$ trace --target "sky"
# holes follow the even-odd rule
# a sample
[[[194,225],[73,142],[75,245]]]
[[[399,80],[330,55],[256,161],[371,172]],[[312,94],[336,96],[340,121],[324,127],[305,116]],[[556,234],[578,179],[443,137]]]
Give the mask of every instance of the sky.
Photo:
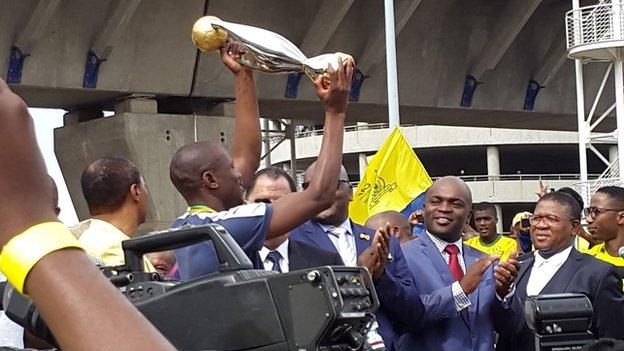
[[[29,111],[34,121],[36,134],[40,149],[42,153],[49,173],[55,181],[59,190],[59,206],[61,210],[59,218],[63,223],[69,226],[76,224],[78,221],[76,213],[72,203],[63,177],[54,152],[54,143],[53,132],[55,128],[63,126],[63,116],[66,111],[51,109],[41,109],[31,108]]]

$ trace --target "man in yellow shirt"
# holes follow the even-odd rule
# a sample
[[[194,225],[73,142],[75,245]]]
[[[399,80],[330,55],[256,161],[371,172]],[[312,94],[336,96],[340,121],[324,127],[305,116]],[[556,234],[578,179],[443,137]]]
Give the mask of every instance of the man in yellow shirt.
[[[139,225],[145,222],[147,212],[148,192],[141,174],[133,163],[121,157],[105,157],[94,162],[83,171],[81,181],[82,191],[88,205],[91,217],[70,229],[79,241],[89,256],[99,258],[108,266],[116,266],[125,264],[121,242],[135,236]],[[153,265],[144,257],[144,270],[151,272],[155,272]]]
[[[494,204],[487,202],[482,202],[474,205],[473,210],[476,229],[480,236],[471,238],[465,241],[465,244],[490,255],[500,255],[501,261],[505,261],[513,251],[518,251],[517,241],[497,233],[496,227],[498,220]]]
[[[617,267],[620,274],[624,279],[624,258],[620,257],[618,253],[619,249],[624,245],[624,188],[617,186],[606,186],[601,188],[591,197],[590,206],[584,209],[584,213],[588,224],[588,231],[594,237],[604,242],[582,252],[593,256],[600,260],[607,262]]]

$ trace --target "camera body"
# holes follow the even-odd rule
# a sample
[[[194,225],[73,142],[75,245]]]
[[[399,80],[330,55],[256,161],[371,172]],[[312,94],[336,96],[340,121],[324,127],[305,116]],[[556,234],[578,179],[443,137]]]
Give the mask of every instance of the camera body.
[[[375,320],[373,313],[378,307],[379,303],[370,275],[364,267],[320,267],[281,274],[253,269],[250,260],[223,227],[213,224],[203,226],[184,228],[156,233],[122,242],[126,262],[124,266],[101,268],[111,281],[177,349],[189,350],[319,350],[323,351],[356,350],[363,348],[366,334]],[[220,272],[183,282],[164,280],[159,274],[142,272],[142,258],[145,253],[173,249],[206,241],[212,240],[221,267]],[[37,336],[54,344],[54,339],[30,299],[8,286],[4,299],[7,316]]]
[[[591,324],[593,312],[591,301],[583,294],[564,293],[566,294],[556,294],[532,296],[527,297],[525,304],[526,325],[535,333],[535,351],[568,350],[580,349],[584,345],[594,341],[594,336],[589,330]]]

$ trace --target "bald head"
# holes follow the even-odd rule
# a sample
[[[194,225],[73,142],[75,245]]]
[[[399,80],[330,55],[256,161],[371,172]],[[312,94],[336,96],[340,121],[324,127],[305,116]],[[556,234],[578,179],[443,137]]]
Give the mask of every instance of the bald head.
[[[393,233],[401,243],[407,242],[413,238],[411,227],[406,217],[405,217],[400,213],[396,211],[383,211],[372,216],[366,221],[365,226],[371,229],[375,230],[386,225],[386,223],[389,223]]]
[[[470,188],[459,177],[447,176],[439,179],[433,183],[426,193],[424,209],[424,214],[425,226],[430,233],[447,242],[454,242],[458,240],[462,237],[462,231],[469,218],[472,204],[472,198]]]
[[[172,158],[170,166],[170,178],[173,184],[189,205],[205,205],[218,210],[224,210],[243,204],[243,191],[241,187],[241,176],[234,168],[234,164],[228,152],[220,145],[208,142],[195,142],[186,145],[179,149]]]
[[[195,191],[197,187],[201,184],[200,180],[204,171],[214,169],[218,160],[226,154],[225,150],[219,145],[208,142],[194,142],[184,146],[177,151],[172,158],[170,165],[170,179],[178,191],[184,196],[186,193]]]
[[[393,226],[405,227],[409,226],[408,220],[400,213],[396,211],[385,211],[376,214],[372,216],[366,221],[365,226],[372,229],[376,229],[383,226],[387,223],[389,223]]]
[[[452,187],[454,192],[459,196],[463,197],[468,202],[468,206],[472,206],[472,196],[471,191],[467,184],[463,180],[458,177],[454,176],[445,176],[435,181],[432,185],[427,191],[426,196],[429,195],[431,189],[435,191],[439,188]]]

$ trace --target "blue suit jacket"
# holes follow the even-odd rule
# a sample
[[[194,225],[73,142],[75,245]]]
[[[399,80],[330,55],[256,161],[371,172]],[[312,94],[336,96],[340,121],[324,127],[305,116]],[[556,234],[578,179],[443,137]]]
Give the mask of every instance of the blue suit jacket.
[[[390,251],[393,259],[388,262],[381,278],[375,284],[380,302],[380,308],[376,314],[379,327],[378,331],[390,351],[391,351],[393,342],[402,332],[403,321],[409,319],[419,319],[423,309],[422,303],[413,292],[413,284],[411,280],[411,274],[409,270],[398,240],[393,237],[390,242]],[[301,241],[328,251],[337,252],[336,248],[326,233],[316,221],[310,220],[291,232],[291,240]],[[352,228],[355,239],[357,255],[361,255],[370,245],[375,231],[352,222]]]
[[[413,275],[413,282],[424,306],[423,317],[419,320],[413,320],[410,325],[412,330],[401,337],[396,349],[401,350],[467,350],[482,351],[494,349],[494,332],[496,331],[504,335],[512,335],[518,332],[524,323],[524,313],[517,294],[512,295],[506,307],[495,296],[495,280],[493,276],[493,265],[484,273],[480,285],[469,297],[471,304],[466,313],[457,313],[451,287],[454,281],[443,257],[426,233],[402,246],[409,267]],[[485,254],[463,244],[463,257],[467,268]]]

